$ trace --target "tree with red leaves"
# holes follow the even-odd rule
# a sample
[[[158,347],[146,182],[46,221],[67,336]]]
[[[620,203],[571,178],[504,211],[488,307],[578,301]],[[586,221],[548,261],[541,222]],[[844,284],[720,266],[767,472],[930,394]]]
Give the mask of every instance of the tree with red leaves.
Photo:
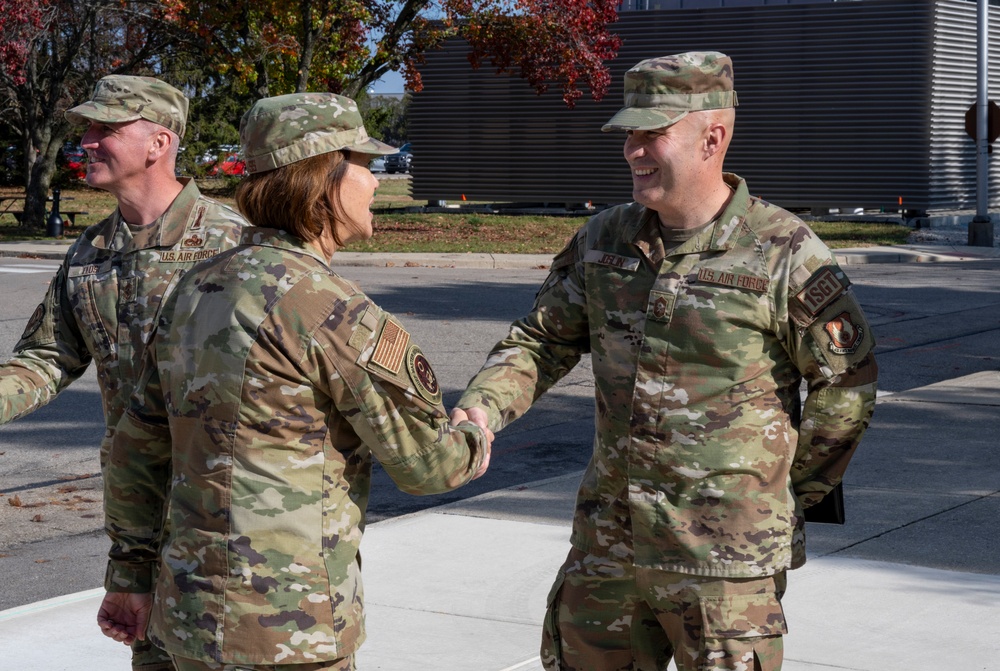
[[[98,79],[109,73],[158,75],[187,88],[195,98],[214,95],[243,98],[238,104],[212,105],[215,114],[220,109],[245,108],[257,98],[296,91],[325,90],[357,97],[389,71],[401,71],[411,91],[422,89],[419,69],[427,52],[453,37],[465,38],[471,46],[470,61],[474,68],[488,62],[499,71],[518,73],[540,93],[552,85],[562,87],[564,101],[571,107],[586,86],[596,100],[604,96],[610,80],[605,61],[615,57],[621,40],[607,30],[617,17],[618,0],[0,0],[0,93],[7,98],[0,119],[20,135],[25,158],[25,226],[44,226],[45,201],[56,165],[56,157],[70,130],[62,116],[67,107],[86,99]],[[226,120],[230,129],[239,121]]]
[[[215,70],[236,78],[258,97],[307,90],[326,90],[354,96],[388,72],[401,70],[410,91],[421,90],[420,68],[425,53],[452,37],[466,38],[472,48],[470,60],[474,68],[487,60],[499,71],[517,72],[541,93],[552,84],[562,86],[565,101],[571,105],[581,95],[580,84],[585,83],[598,100],[606,92],[610,77],[604,62],[614,57],[621,41],[607,29],[617,18],[617,0],[171,0],[172,13],[184,30],[202,36],[204,54],[215,61]]]
[[[4,37],[5,48],[0,51],[0,93],[6,98],[0,121],[11,127],[20,138],[24,157],[25,204],[22,225],[33,228],[44,227],[46,202],[59,151],[71,130],[63,115],[67,108],[88,98],[97,80],[108,73],[151,74],[177,37],[176,32],[165,20],[162,4],[156,0],[0,0],[0,35]]]

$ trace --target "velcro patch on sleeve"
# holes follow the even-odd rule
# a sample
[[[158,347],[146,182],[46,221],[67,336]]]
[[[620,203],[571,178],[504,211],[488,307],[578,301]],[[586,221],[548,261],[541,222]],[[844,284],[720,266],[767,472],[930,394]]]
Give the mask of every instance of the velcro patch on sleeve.
[[[38,305],[29,320],[21,337],[21,341],[26,341],[38,331],[46,315],[46,307],[44,303]]]
[[[870,327],[860,307],[847,293],[843,299],[834,303],[817,319],[808,328],[818,349],[817,354],[833,374],[841,374],[864,359],[874,347],[874,338]]]
[[[349,346],[358,351],[362,351],[378,327],[378,319],[373,313],[372,309],[369,306],[366,310],[360,322],[355,326],[355,330],[348,342]]]
[[[847,291],[847,281],[843,280],[829,267],[824,267],[814,274],[801,290],[796,294],[795,298],[811,318],[816,316]]]
[[[406,356],[406,365],[410,380],[420,396],[430,403],[439,404],[442,399],[442,392],[438,381],[428,361],[417,345],[411,345]]]
[[[369,363],[380,367],[393,375],[398,375],[405,357],[410,338],[408,332],[397,322],[389,316],[383,325]]]
[[[829,347],[830,351],[839,355],[847,355],[855,353],[866,335],[866,328],[848,312],[842,312],[825,323],[824,328],[830,338]]]

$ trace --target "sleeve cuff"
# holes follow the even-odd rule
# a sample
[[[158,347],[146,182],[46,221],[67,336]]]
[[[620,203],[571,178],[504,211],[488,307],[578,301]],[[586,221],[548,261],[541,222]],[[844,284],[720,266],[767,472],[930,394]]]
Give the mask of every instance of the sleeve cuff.
[[[152,591],[154,568],[153,562],[131,563],[121,562],[112,560],[108,562],[104,583],[105,590],[109,592],[132,593],[148,593]]]

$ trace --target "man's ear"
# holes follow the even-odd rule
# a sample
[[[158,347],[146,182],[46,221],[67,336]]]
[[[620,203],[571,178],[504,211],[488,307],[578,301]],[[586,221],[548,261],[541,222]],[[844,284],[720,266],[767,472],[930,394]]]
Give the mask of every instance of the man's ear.
[[[716,121],[712,121],[706,130],[704,135],[705,159],[717,154],[725,148],[728,138],[728,129],[723,123]]]
[[[168,153],[171,148],[171,138],[170,133],[163,129],[154,133],[151,137],[148,154],[148,158],[155,161]]]

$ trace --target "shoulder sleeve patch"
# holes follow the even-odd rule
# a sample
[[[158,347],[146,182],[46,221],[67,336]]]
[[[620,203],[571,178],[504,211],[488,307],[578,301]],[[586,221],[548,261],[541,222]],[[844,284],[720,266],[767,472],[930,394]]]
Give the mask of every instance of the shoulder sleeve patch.
[[[442,392],[437,379],[428,361],[417,345],[410,345],[406,355],[406,367],[411,382],[418,393],[425,400],[435,405],[442,402]]]
[[[810,317],[815,317],[844,293],[849,285],[845,275],[836,273],[831,267],[823,267],[810,278],[802,289],[795,295],[795,299]]]
[[[398,375],[405,357],[410,338],[408,333],[393,317],[388,317],[383,324],[369,362],[372,365],[378,366],[393,375]]]
[[[57,294],[61,285],[57,275],[51,282],[44,299],[36,308],[29,319],[21,337],[12,350],[18,352],[36,347],[49,345],[56,342],[56,316],[59,311],[59,306],[56,294]]]
[[[42,324],[46,314],[46,307],[44,303],[38,305],[28,321],[21,337],[21,341],[26,341],[38,331]]]
[[[875,343],[871,328],[858,304],[848,294],[841,300],[837,301],[808,327],[817,348],[819,356],[833,374],[841,374],[860,363],[874,347]]]

